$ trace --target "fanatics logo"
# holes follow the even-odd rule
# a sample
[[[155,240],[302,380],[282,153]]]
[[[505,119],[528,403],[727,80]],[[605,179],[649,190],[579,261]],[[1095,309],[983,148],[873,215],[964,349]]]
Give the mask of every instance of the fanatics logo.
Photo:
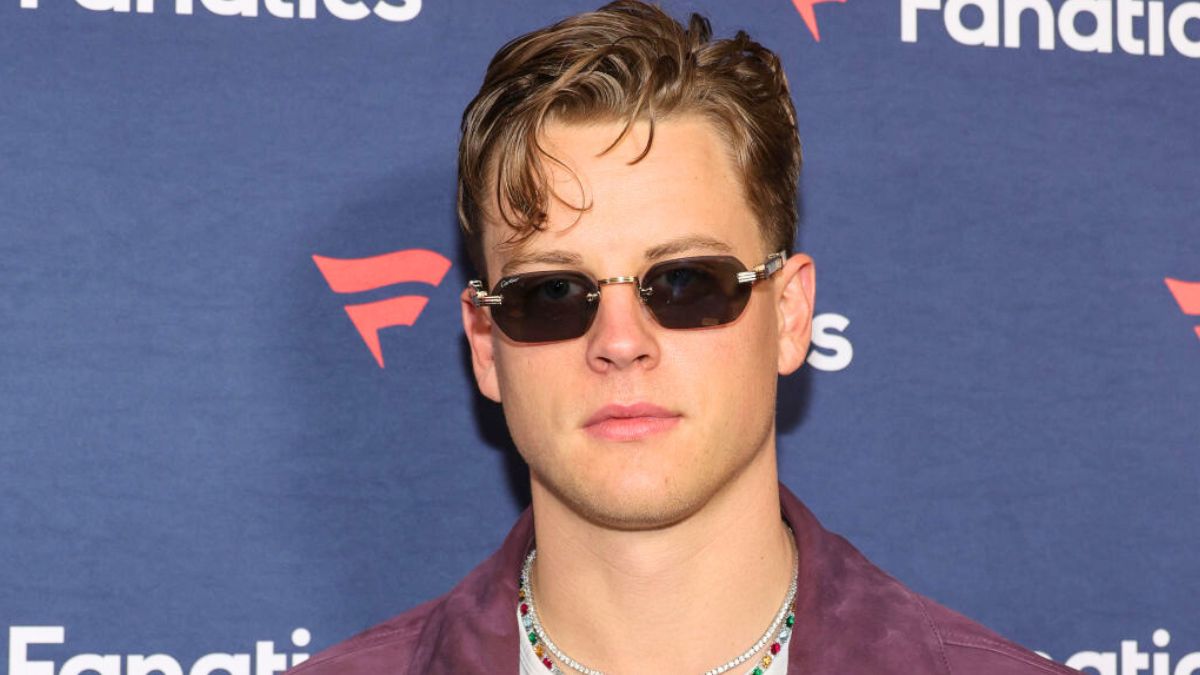
[[[187,668],[188,663],[163,652],[126,654],[118,653],[79,653],[65,659],[59,669],[55,660],[46,658],[32,659],[30,652],[35,650],[39,656],[48,651],[44,646],[65,644],[66,627],[61,625],[43,625],[39,626],[10,626],[8,646],[8,675],[64,675],[86,673],[101,675],[170,674],[211,675],[216,672],[234,675],[249,675],[253,673],[278,673],[308,660],[309,654],[305,651],[289,653],[276,652],[275,642],[270,640],[255,641],[253,649],[240,653],[217,652],[202,655]],[[312,635],[307,628],[296,628],[291,635],[292,644],[303,649],[311,643]]]
[[[1200,282],[1192,282],[1169,278],[1165,278],[1164,281],[1184,314],[1192,316],[1200,316]],[[1198,338],[1200,336],[1200,326],[1194,328]]]
[[[834,2],[843,3],[847,0],[792,0],[794,5],[813,37],[815,41],[820,42],[820,35],[817,21],[814,10],[815,5],[828,2]]]
[[[1022,47],[1022,25],[1034,26],[1038,49],[1049,51],[1058,50],[1058,41],[1073,51],[1111,54],[1117,51],[1136,56],[1165,56],[1167,44],[1182,56],[1200,59],[1200,42],[1189,25],[1200,20],[1200,1],[1188,0],[1172,4],[1167,0],[1067,0],[1056,5],[1049,0],[946,0],[943,7],[943,0],[901,0],[901,41],[908,43],[918,42],[918,13],[940,14],[946,33],[958,44],[977,47],[1018,49]]]
[[[282,19],[314,20],[318,17],[317,0],[264,0],[260,11],[259,0],[201,0],[201,5],[208,13],[220,16],[254,17],[267,16]],[[320,0],[327,13],[335,18],[348,21],[358,21],[373,15],[388,22],[405,22],[413,19],[421,12],[422,0],[401,0],[397,3],[380,0],[371,7],[361,0]],[[160,13],[173,10],[176,15],[193,15],[195,0],[160,0],[163,6],[156,7],[155,0],[75,0],[77,5],[93,12],[103,12],[153,14],[157,9]],[[34,10],[39,9],[39,0],[20,0],[20,8]]]
[[[312,255],[313,260],[332,290],[337,293],[359,293],[399,283],[417,282],[438,286],[451,267],[451,261],[438,253],[422,249],[406,249],[376,256],[356,259],[341,259]],[[381,329],[394,326],[410,326],[414,324],[428,302],[425,296],[402,295],[382,300],[344,306],[345,311],[380,367],[385,367],[378,333]]]

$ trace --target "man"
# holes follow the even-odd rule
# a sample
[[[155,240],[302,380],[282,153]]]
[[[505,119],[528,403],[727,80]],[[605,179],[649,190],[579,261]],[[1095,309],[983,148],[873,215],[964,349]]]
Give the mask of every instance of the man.
[[[790,92],[776,56],[743,35],[713,41],[706,20],[694,16],[686,29],[653,6],[626,0],[516,39],[496,54],[480,92],[464,114],[459,181],[459,216],[479,278],[462,294],[462,315],[477,384],[485,396],[502,404],[512,438],[530,468],[532,503],[499,550],[449,593],[318,655],[293,671],[296,675],[414,673],[639,673],[1022,674],[1071,672],[904,588],[818,522],[777,480],[774,422],[777,378],[801,367],[809,346],[815,284],[813,260],[793,252],[800,153]]]

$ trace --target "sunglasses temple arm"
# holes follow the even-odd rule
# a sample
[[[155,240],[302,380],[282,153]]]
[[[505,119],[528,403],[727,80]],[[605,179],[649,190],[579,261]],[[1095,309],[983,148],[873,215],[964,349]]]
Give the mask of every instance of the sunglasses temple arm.
[[[489,295],[484,288],[482,282],[478,280],[472,280],[467,284],[473,293],[472,302],[475,307],[481,307],[486,305],[497,306],[502,304],[503,295]]]
[[[782,250],[770,255],[765,262],[757,266],[752,270],[744,272],[738,273],[737,277],[738,283],[753,283],[756,281],[765,280],[782,268],[787,258],[787,252]]]

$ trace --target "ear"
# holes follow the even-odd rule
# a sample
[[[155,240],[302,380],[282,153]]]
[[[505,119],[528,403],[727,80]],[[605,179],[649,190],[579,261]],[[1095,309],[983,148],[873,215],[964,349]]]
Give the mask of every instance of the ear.
[[[778,371],[780,375],[788,375],[800,368],[806,360],[810,344],[815,293],[815,267],[811,258],[803,253],[790,256],[778,274],[777,281],[778,286],[777,315],[779,330]]]
[[[501,401],[495,365],[493,335],[494,325],[484,307],[475,307],[472,301],[473,291],[468,287],[461,295],[464,332],[472,354],[472,364],[475,377],[481,393],[486,397],[496,402]]]

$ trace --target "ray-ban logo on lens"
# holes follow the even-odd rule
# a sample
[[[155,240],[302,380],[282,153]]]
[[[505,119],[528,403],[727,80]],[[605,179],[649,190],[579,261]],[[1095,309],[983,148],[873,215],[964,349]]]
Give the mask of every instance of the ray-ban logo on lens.
[[[452,262],[438,253],[423,249],[408,249],[365,258],[342,259],[313,255],[313,260],[332,290],[337,293],[360,293],[396,284],[415,282],[438,286],[450,268]],[[379,366],[385,367],[378,333],[381,329],[396,326],[410,326],[414,324],[428,302],[428,297],[413,295],[401,295],[383,300],[344,305],[344,309]]]
[[[815,41],[820,42],[820,35],[819,28],[814,9],[815,5],[823,3],[832,2],[844,3],[847,0],[793,0],[794,5],[813,37]]]
[[[1200,316],[1200,282],[1192,282],[1169,278],[1165,278],[1164,281],[1184,314],[1192,316]],[[1200,325],[1193,328],[1200,338]]]

